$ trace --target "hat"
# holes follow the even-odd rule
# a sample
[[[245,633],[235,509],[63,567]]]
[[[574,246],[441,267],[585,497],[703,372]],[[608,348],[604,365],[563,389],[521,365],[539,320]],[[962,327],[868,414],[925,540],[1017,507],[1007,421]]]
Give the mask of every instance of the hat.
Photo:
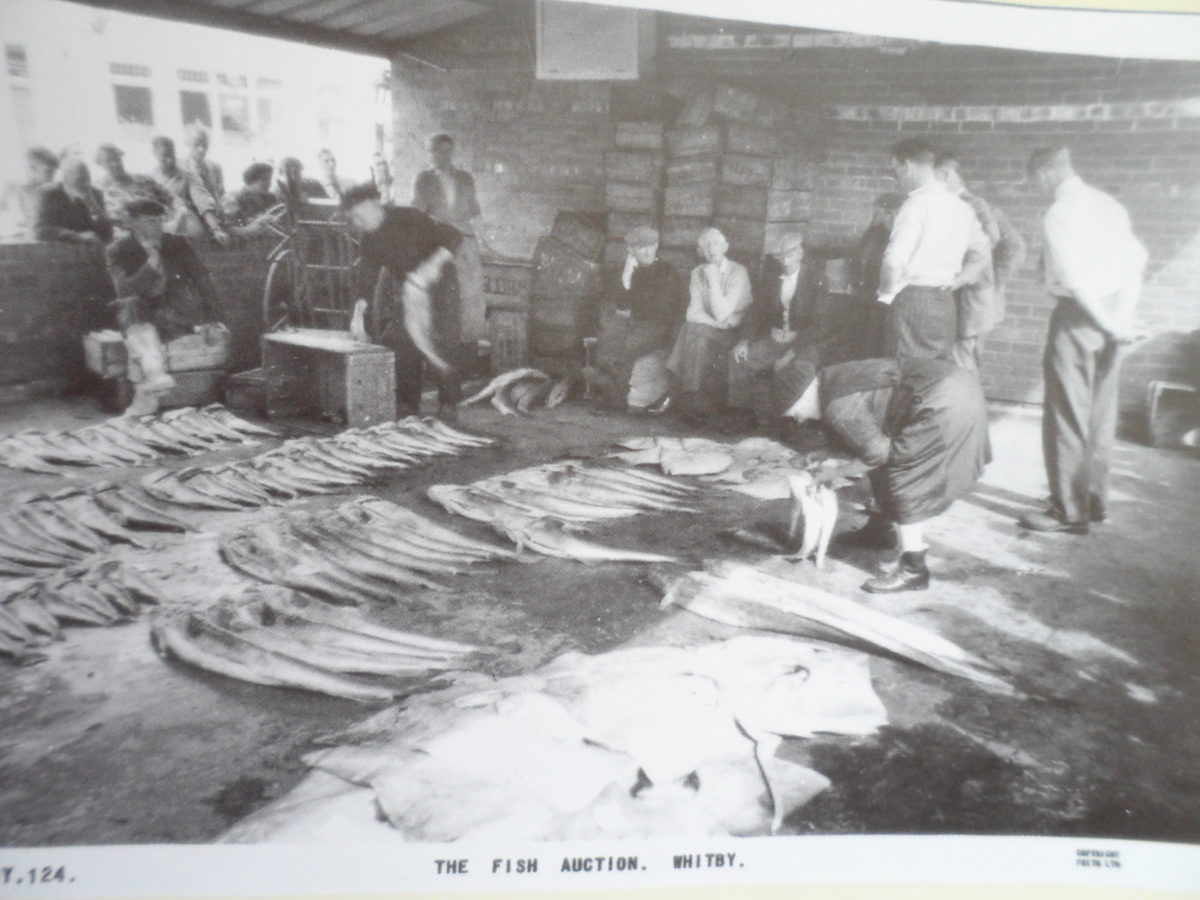
[[[803,237],[799,231],[790,231],[783,234],[778,238],[773,254],[781,256],[791,253],[798,249],[803,250]]]
[[[631,248],[637,248],[654,246],[658,244],[660,237],[659,232],[649,225],[642,224],[634,227],[627,232],[624,239],[627,246]]]

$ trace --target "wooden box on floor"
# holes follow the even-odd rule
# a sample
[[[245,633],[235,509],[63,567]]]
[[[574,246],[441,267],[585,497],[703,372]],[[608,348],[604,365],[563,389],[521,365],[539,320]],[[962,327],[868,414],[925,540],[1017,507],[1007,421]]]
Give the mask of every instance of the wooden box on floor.
[[[331,418],[357,429],[396,418],[394,353],[385,347],[352,341],[346,332],[312,329],[267,334],[262,338],[264,387],[268,417],[308,417]]]

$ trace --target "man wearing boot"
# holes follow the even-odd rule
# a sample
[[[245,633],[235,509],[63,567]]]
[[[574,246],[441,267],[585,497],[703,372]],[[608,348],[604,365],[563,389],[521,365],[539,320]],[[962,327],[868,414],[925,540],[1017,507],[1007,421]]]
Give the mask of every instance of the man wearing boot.
[[[795,398],[787,395],[785,371],[793,360],[802,359],[819,366],[819,348],[816,331],[815,296],[806,288],[801,270],[804,253],[802,235],[797,231],[782,235],[773,253],[764,262],[762,273],[752,293],[753,299],[743,325],[745,336],[734,345],[729,374],[729,412],[724,430],[730,432],[750,430],[759,425],[773,425],[779,433],[785,432],[779,421]],[[767,380],[770,386],[772,423],[759,423],[754,407],[754,386],[758,380]]]
[[[919,359],[874,359],[848,362],[816,371],[797,362],[792,368],[797,399],[787,414],[800,421],[821,421],[855,458],[849,462],[823,471],[816,481],[833,486],[868,472],[874,498],[880,512],[855,534],[852,543],[882,549],[894,547],[898,537],[901,552],[897,563],[884,569],[861,587],[871,593],[888,593],[926,589],[931,578],[926,563],[925,525],[970,490],[983,471],[986,461],[987,433],[986,405],[977,376],[945,360]]]
[[[376,188],[368,182],[345,190],[341,205],[360,238],[359,303],[367,304],[366,298],[373,293],[368,334],[395,352],[397,406],[403,414],[419,412],[423,360],[437,371],[439,407],[438,416],[455,419],[460,387],[459,372],[450,360],[459,347],[460,328],[456,272],[451,262],[462,235],[455,227],[435,219],[417,209],[383,204]]]
[[[115,292],[118,324],[124,334],[129,361],[128,376],[134,387],[134,399],[126,415],[144,415],[157,411],[161,395],[176,385],[168,372],[164,343],[197,330],[207,335],[214,329],[222,329],[216,288],[206,268],[186,238],[164,232],[165,206],[153,200],[134,200],[123,211],[129,234],[107,247],[106,261]]]

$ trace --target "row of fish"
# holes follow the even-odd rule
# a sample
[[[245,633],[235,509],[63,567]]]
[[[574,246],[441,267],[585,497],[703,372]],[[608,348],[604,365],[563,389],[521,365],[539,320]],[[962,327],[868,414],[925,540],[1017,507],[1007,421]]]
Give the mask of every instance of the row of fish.
[[[266,586],[198,613],[176,612],[157,615],[151,629],[151,641],[161,656],[220,675],[256,684],[297,688],[366,703],[383,703],[413,691],[437,672],[469,665],[482,651],[473,645],[435,639],[381,626],[354,610],[332,607],[285,589]]]
[[[785,819],[831,785],[825,775],[777,753],[784,738],[808,738],[818,734],[871,735],[887,722],[887,712],[871,684],[867,658],[862,653],[774,636],[741,636],[696,647],[632,646],[592,656],[571,652],[530,673],[499,679],[475,670],[445,673],[441,690],[415,695],[322,742],[334,745],[304,757],[312,771],[293,791],[237,824],[221,839],[226,842],[538,840],[571,840],[764,834],[781,830]]]
[[[457,456],[495,443],[493,439],[469,434],[430,417],[413,417],[361,429],[350,429],[333,436],[296,439],[252,458],[215,465],[149,473],[141,481],[142,488],[152,497],[163,502],[196,509],[237,511],[303,496],[337,492],[375,481],[389,472],[417,465],[435,456]]]
[[[72,430],[24,431],[0,439],[0,465],[43,474],[63,474],[62,466],[122,466],[148,464],[168,454],[197,454],[238,444],[254,444],[261,437],[276,437],[275,432],[242,420],[217,403],[200,409],[189,407],[174,410],[158,415],[113,418],[100,423]]]
[[[371,497],[361,497],[345,502],[332,511],[288,513],[221,538],[220,555],[229,566],[254,579],[315,595],[340,605],[375,602],[394,603],[418,590],[448,591],[447,576],[464,574],[480,564],[515,559],[517,554],[507,548],[463,536],[391,502]]]
[[[498,375],[478,392],[460,402],[464,406],[489,401],[493,407],[503,415],[529,414],[532,410],[540,406],[550,409],[557,407],[568,398],[578,379],[578,374],[569,374],[556,381],[547,374],[536,368],[519,368]]]
[[[899,657],[934,670],[972,681],[997,692],[1011,694],[1016,691],[998,668],[934,632],[788,577],[787,563],[754,566],[728,561],[710,563],[704,571],[689,572],[665,585],[662,607],[678,606],[700,616],[726,625],[821,639]]]
[[[119,560],[99,560],[87,566],[73,566],[39,579],[8,579],[0,583],[0,656],[7,656],[22,662],[39,661],[38,648],[61,636],[61,626],[72,624],[105,626],[116,624],[137,616],[144,605],[158,605],[163,601],[158,592],[134,568]]]
[[[585,464],[571,461],[526,468],[465,485],[433,485],[426,494],[449,512],[486,523],[518,545],[544,555],[586,561],[670,562],[675,558],[660,554],[603,546],[577,536],[587,523],[627,517],[648,511],[697,512],[686,501],[697,489],[670,478],[628,468]]]

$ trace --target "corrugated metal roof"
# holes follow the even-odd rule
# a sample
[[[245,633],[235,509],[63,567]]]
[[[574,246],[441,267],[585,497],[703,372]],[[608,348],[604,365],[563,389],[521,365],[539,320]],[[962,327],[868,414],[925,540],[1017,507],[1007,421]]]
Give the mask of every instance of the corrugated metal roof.
[[[456,24],[481,14],[487,10],[485,3],[472,0],[75,0],[88,5],[236,30],[367,53],[387,55],[400,44],[414,37]]]

